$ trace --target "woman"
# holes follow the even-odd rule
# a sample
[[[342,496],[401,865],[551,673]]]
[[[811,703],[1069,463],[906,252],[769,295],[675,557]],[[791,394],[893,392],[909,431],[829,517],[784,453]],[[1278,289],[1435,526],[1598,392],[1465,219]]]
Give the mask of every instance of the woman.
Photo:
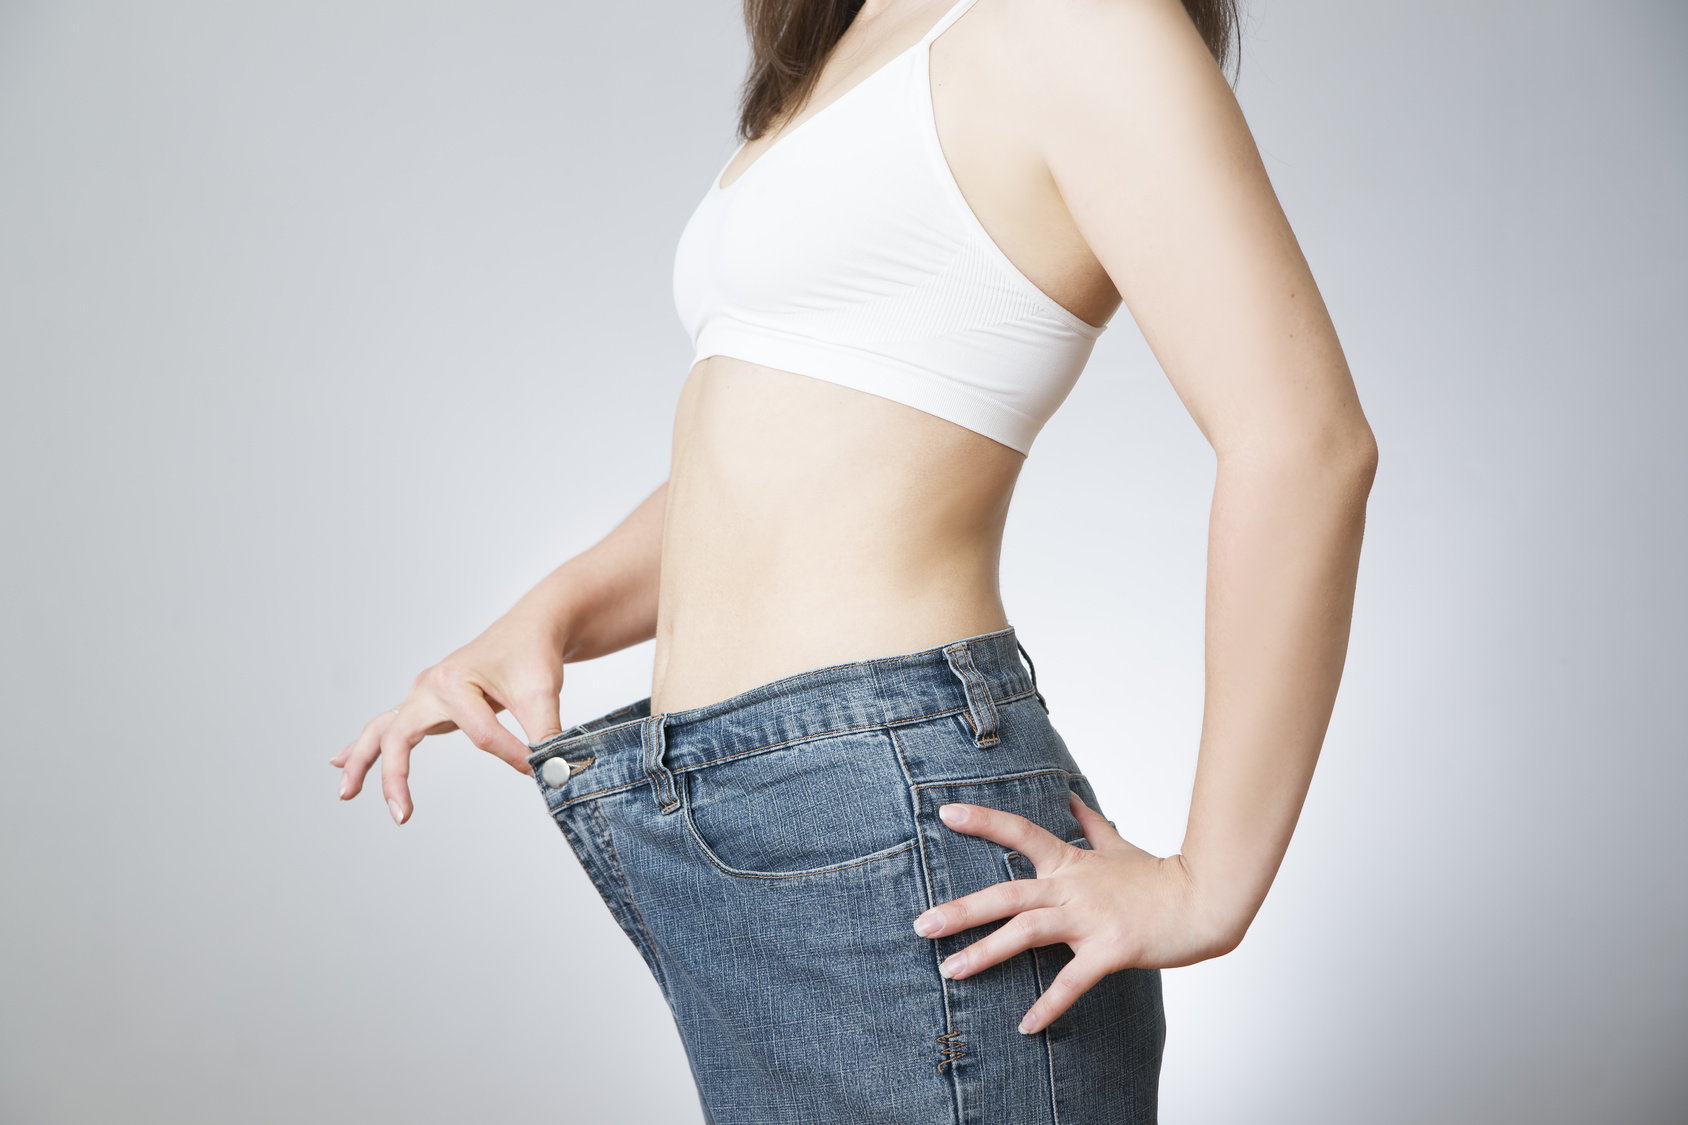
[[[679,243],[674,285],[697,355],[677,408],[670,480],[599,544],[554,572],[481,636],[417,678],[404,704],[374,719],[341,755],[343,799],[355,796],[375,759],[394,820],[409,817],[408,756],[423,736],[453,729],[537,779],[550,810],[670,1001],[711,1122],[1152,1122],[1164,1026],[1157,970],[1220,955],[1237,946],[1268,890],[1303,802],[1341,675],[1374,445],[1328,317],[1222,73],[1232,0],[747,0],[754,55],[739,124],[746,141],[710,186]],[[1032,438],[1065,396],[1122,297],[1219,459],[1209,549],[1206,714],[1184,852],[1157,859],[1121,839],[1049,722],[998,595],[996,565],[1010,493]],[[564,667],[655,637],[652,698],[565,733],[557,716]],[[526,747],[494,719],[507,707],[535,744]]]

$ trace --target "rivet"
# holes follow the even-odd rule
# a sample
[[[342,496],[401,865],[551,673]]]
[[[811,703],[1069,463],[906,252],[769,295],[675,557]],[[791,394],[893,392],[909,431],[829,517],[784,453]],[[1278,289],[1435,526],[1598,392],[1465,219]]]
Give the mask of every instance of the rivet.
[[[545,761],[541,767],[541,775],[545,783],[552,788],[561,789],[567,784],[572,772],[569,763],[560,757],[553,757]]]

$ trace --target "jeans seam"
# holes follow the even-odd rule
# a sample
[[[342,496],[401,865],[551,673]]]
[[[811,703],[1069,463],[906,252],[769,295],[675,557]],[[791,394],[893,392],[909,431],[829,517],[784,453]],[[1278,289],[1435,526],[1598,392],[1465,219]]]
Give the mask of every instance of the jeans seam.
[[[1048,1092],[1052,1125],[1060,1125],[1057,1090],[1055,1060],[1048,1026],[1037,1033],[1043,1041],[1045,1051],[1048,1080]],[[1034,947],[1031,951],[1033,959],[1034,970],[1040,998],[1046,989],[1044,968],[1039,948]]]
[[[594,822],[598,830],[601,844],[630,912],[637,922],[652,961],[661,970],[662,976],[660,983],[665,994],[668,990],[665,967],[658,953],[656,944],[636,902],[613,844],[608,823],[597,806],[597,804],[587,806],[587,812]]]
[[[910,806],[914,822],[921,875],[926,894],[926,908],[930,909],[937,904],[929,857],[924,834],[920,827],[920,785],[914,783],[906,761],[898,732],[891,728],[890,733],[897,758],[909,786]],[[950,981],[940,972],[941,950],[937,939],[928,939],[934,970],[938,977],[942,999],[944,1025],[946,1032],[954,1031],[954,1016],[950,993]],[[954,1125],[964,1125],[964,1105],[957,1065],[950,1065],[947,1075],[951,1088]]]
[[[921,843],[920,813],[918,792],[909,769],[899,735],[895,729],[887,729],[896,760],[907,787],[905,793],[908,803],[909,823],[914,841]],[[930,880],[922,875],[926,887],[927,909],[933,905]],[[924,847],[922,843],[922,867],[924,872]]]
[[[1049,1036],[1048,1027],[1036,1034],[1042,1039],[1046,1058],[1051,1125],[1060,1125],[1053,1049]],[[1034,977],[1040,999],[1047,987],[1044,968],[1039,947],[1034,947],[1027,951],[1031,954]],[[1011,851],[1005,854],[1004,859],[1010,878],[1020,882],[1020,875],[1017,861],[1028,859],[1022,853]]]

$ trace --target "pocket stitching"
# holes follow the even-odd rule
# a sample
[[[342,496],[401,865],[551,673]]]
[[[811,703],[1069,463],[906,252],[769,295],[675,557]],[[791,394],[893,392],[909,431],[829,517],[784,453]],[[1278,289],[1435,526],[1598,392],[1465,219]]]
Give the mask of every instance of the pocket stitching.
[[[842,862],[804,870],[784,872],[760,872],[732,867],[719,857],[704,840],[693,819],[690,803],[682,806],[681,813],[693,842],[711,864],[728,875],[743,878],[782,879],[824,874],[860,866],[890,858],[913,849],[918,843],[918,837],[871,854]]]
[[[1057,774],[1064,775],[1069,779],[1088,780],[1085,775],[1052,767],[1036,770],[997,775],[983,778],[965,778],[949,780],[941,780],[916,783],[912,788],[918,791],[930,788],[974,786],[999,783],[1005,781],[1026,779]]]
[[[916,832],[913,837],[870,853],[805,869],[782,871],[762,871],[735,867],[720,856],[708,842],[695,820],[693,795],[687,787],[679,811],[694,842],[706,859],[724,873],[737,877],[758,878],[789,878],[829,873],[891,858],[918,845],[918,825],[909,826]],[[803,746],[831,738],[862,734],[882,730],[896,758],[903,780],[908,778],[894,730],[880,725],[871,725],[844,732],[830,732],[796,739],[675,771],[679,773],[689,773],[722,761],[736,760],[773,751],[794,751]],[[694,784],[708,775],[694,773]]]

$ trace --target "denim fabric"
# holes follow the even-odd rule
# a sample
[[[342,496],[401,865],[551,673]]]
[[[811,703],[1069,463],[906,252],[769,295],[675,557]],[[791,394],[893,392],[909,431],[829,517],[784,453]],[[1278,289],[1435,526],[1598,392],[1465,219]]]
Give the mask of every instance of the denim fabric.
[[[1024,1037],[1016,1023],[1071,955],[1065,944],[1032,950],[963,981],[943,980],[937,963],[990,928],[930,941],[913,933],[912,920],[925,909],[1005,880],[1036,877],[1029,860],[1000,846],[947,829],[936,814],[942,803],[964,801],[1013,811],[1082,846],[1082,833],[1067,804],[1070,790],[1097,808],[1094,794],[1051,725],[1009,629],[921,653],[828,668],[778,681],[709,707],[652,716],[647,700],[543,742],[530,757],[550,810],[609,907],[656,977],[676,1018],[708,1121],[718,1125],[917,1123],[924,1125],[1133,1125],[1154,1121],[1164,1024],[1158,972],[1131,969],[1106,978],[1046,1031]],[[560,756],[573,770],[560,789],[561,767],[544,764]]]

